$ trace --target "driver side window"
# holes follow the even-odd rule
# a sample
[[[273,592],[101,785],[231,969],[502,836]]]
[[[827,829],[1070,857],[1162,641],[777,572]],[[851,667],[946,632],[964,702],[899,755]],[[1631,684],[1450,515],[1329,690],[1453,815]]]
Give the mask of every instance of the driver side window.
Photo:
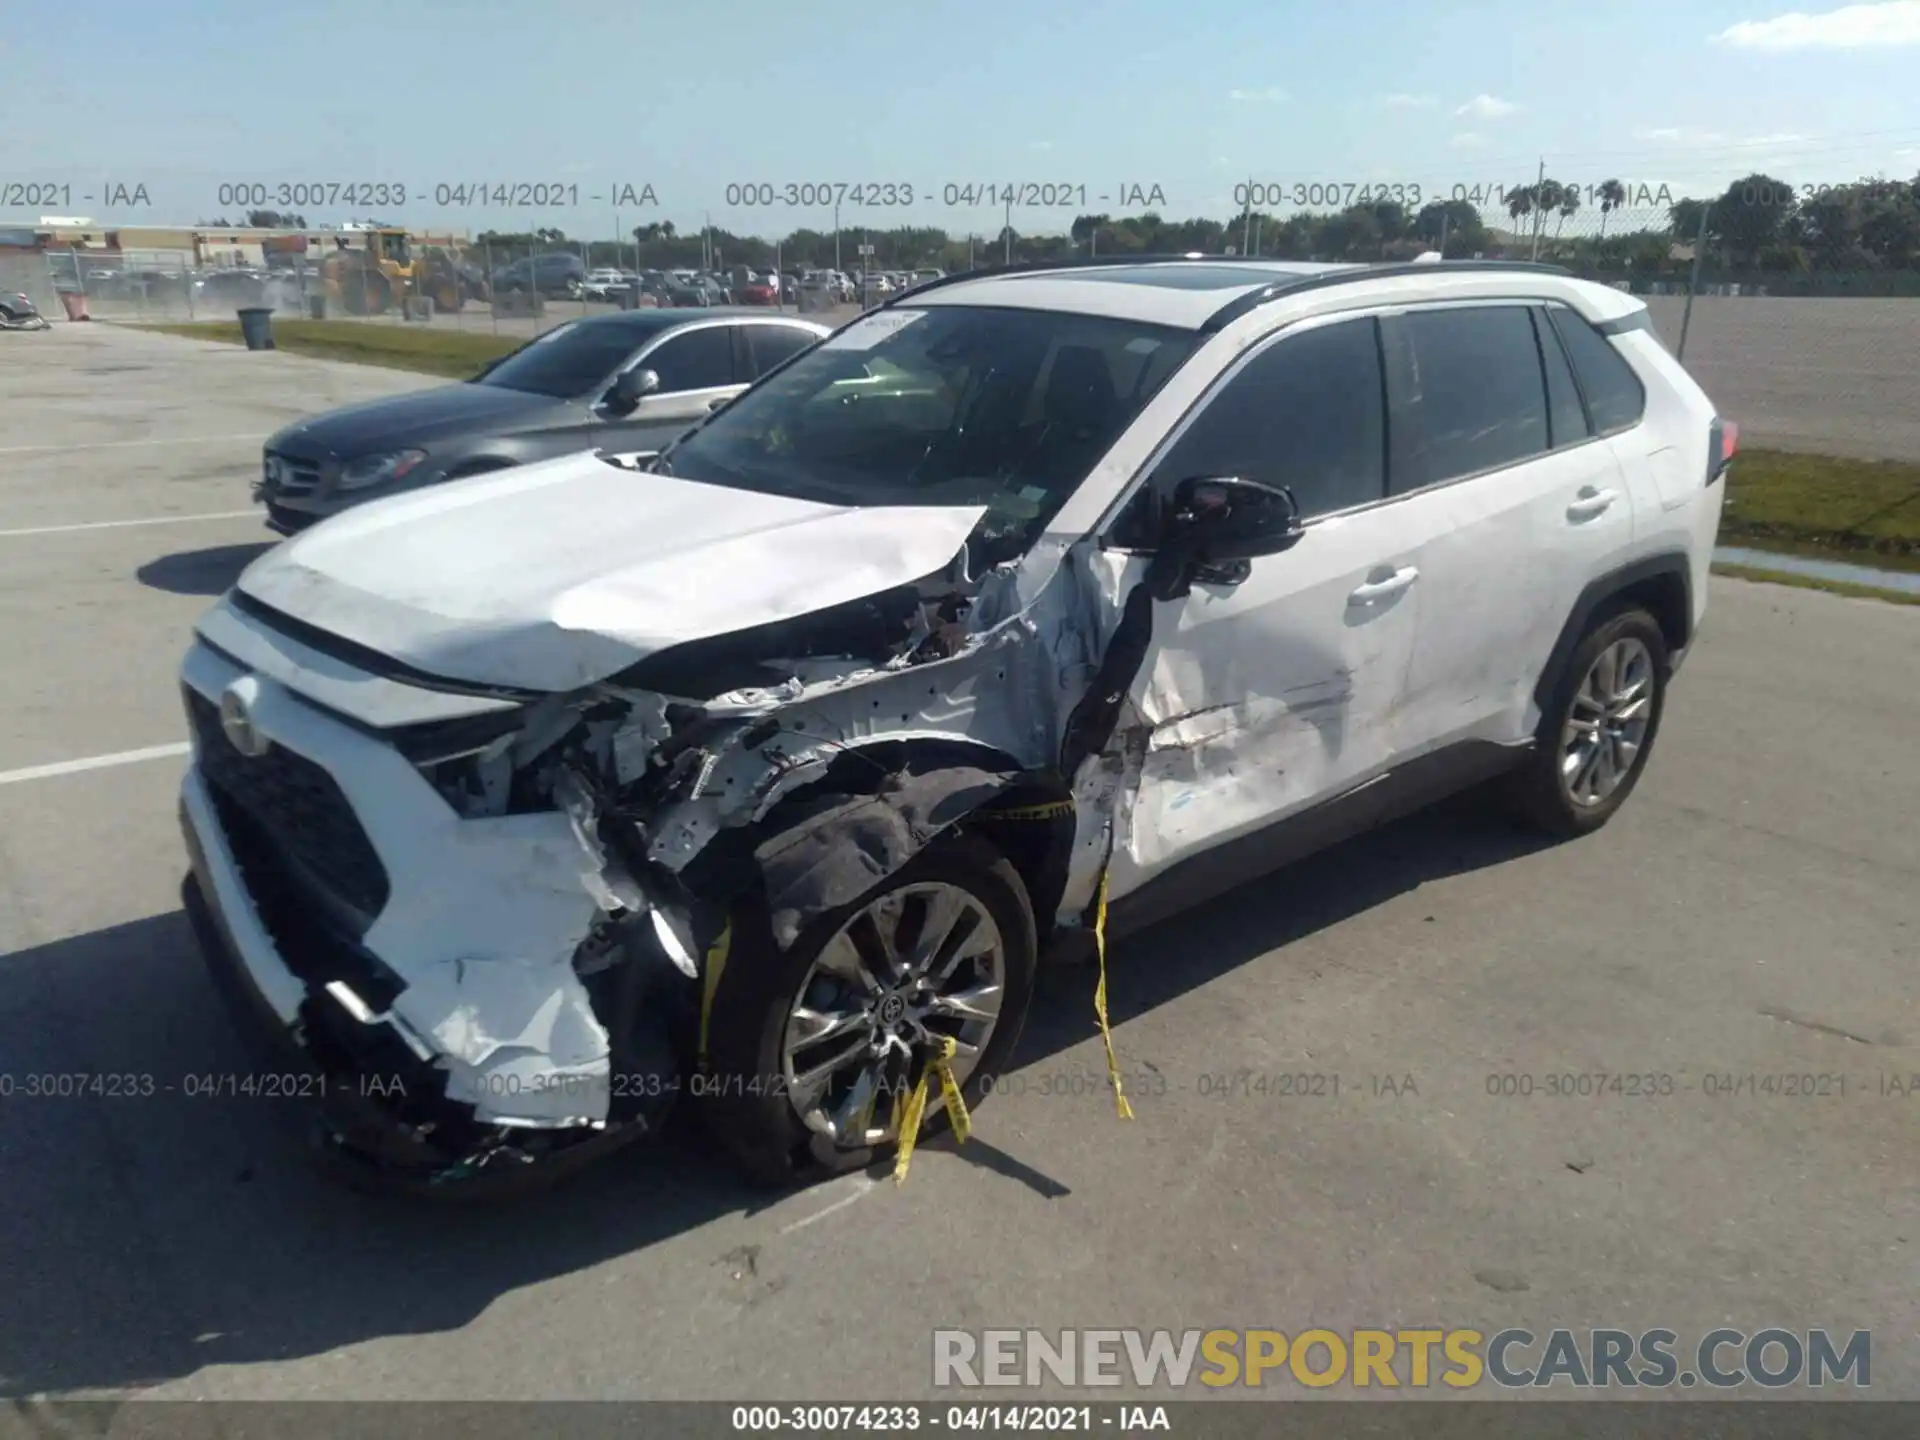
[[[641,362],[642,367],[654,370],[660,377],[659,395],[729,386],[736,383],[731,326],[716,325],[688,331],[668,339]]]
[[[1235,477],[1291,489],[1303,521],[1386,496],[1386,404],[1383,366],[1377,322],[1369,318],[1325,324],[1268,345],[1211,397],[1124,510],[1113,534],[1114,543],[1134,550],[1152,547],[1162,503],[1182,480],[1197,477]]]

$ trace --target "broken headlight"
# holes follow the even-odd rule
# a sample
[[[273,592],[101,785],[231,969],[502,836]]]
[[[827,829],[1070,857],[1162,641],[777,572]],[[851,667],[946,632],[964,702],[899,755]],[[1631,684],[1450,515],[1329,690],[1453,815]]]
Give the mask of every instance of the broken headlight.
[[[395,750],[408,759],[458,813],[468,817],[511,813],[516,797],[526,809],[543,808],[526,796],[515,797],[512,751],[527,722],[525,707],[452,720],[404,727],[388,733]]]

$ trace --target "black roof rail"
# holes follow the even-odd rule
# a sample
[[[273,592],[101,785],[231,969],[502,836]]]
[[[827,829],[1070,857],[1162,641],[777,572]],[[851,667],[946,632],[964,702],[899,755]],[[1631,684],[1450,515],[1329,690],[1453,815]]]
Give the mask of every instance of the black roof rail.
[[[1320,274],[1286,278],[1234,299],[1209,316],[1200,329],[1201,334],[1211,334],[1272,300],[1306,291],[1322,289],[1363,280],[1425,275],[1437,270],[1533,274],[1575,278],[1572,271],[1562,266],[1534,262],[1491,260],[1464,260],[1456,261],[1374,263]]]
[[[940,287],[973,280],[1020,274],[1031,274],[1138,265],[1179,263],[1234,264],[1351,264],[1355,262],[1318,262],[1289,260],[1271,256],[1213,255],[1201,252],[1123,254],[1098,257],[1075,257],[1059,260],[1014,262],[952,273],[914,287],[890,298],[877,308],[887,308],[908,298]]]
[[[1235,265],[1326,264],[1337,267],[1321,273],[1286,276],[1223,305],[1200,328],[1200,334],[1214,333],[1240,317],[1281,296],[1365,280],[1427,274],[1440,266],[1455,274],[1461,271],[1535,274],[1574,278],[1574,272],[1563,266],[1535,262],[1500,260],[1463,260],[1392,262],[1326,262],[1289,260],[1271,256],[1215,255],[1200,253],[1152,253],[1020,262],[991,266],[946,275],[891,297],[876,308],[884,309],[937,288],[973,280],[1004,276],[1152,264],[1195,263]]]

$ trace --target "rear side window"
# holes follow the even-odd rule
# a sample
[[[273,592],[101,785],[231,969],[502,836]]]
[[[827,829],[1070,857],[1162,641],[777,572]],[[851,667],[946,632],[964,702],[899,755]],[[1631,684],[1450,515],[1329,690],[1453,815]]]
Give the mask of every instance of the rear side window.
[[[1578,390],[1561,342],[1543,310],[1535,309],[1533,317],[1545,377],[1549,411],[1550,443],[1556,449],[1579,443],[1591,437],[1588,423]]]
[[[1167,497],[1182,480],[1199,477],[1238,477],[1290,488],[1304,519],[1380,499],[1385,495],[1385,409],[1382,365],[1375,321],[1363,319],[1325,325],[1279,340],[1253,359],[1211,400],[1155,470],[1152,489]]]
[[[659,393],[671,393],[729,386],[735,383],[731,326],[706,326],[673,336],[646,357],[645,366],[656,371],[660,378]]]
[[[747,335],[755,364],[752,373],[759,375],[764,374],[800,351],[812,345],[817,338],[812,333],[790,326],[761,324],[743,327]]]
[[[1596,434],[1607,435],[1632,427],[1642,419],[1646,400],[1644,388],[1628,362],[1616,351],[1611,343],[1581,317],[1564,307],[1556,306],[1548,312],[1565,343]]]
[[[1528,306],[1506,305],[1409,312],[1404,318],[1413,369],[1412,385],[1420,421],[1419,460],[1407,475],[1394,476],[1395,493],[1513,464],[1546,452],[1549,438],[1547,392]]]

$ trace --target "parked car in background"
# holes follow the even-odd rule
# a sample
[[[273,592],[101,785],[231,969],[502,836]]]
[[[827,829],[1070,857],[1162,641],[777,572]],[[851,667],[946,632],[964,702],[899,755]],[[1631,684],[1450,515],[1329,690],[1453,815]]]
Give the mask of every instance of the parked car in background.
[[[743,285],[736,288],[735,294],[736,302],[743,305],[772,307],[779,304],[780,295],[776,276],[756,275]]]
[[[266,441],[255,499],[266,506],[269,527],[288,534],[366,501],[574,451],[598,448],[629,452],[657,449],[770,367],[827,334],[825,327],[801,320],[741,312],[640,310],[587,317],[563,324],[494,362],[468,382],[416,391],[328,411],[290,425]]]
[[[514,293],[537,293],[547,298],[575,297],[583,292],[588,272],[584,261],[577,255],[565,251],[521,258],[496,270],[491,278],[495,295],[510,295]]]
[[[707,307],[716,303],[710,289],[689,274],[681,272],[667,273],[663,278],[668,304],[677,307]]]
[[[638,278],[634,273],[617,268],[602,267],[593,270],[585,276],[582,286],[582,292],[586,298],[593,300],[610,301],[618,298],[621,293],[632,288]]]
[[[203,272],[193,280],[193,299],[195,304],[221,310],[246,308],[273,304],[275,297],[266,272],[244,267]]]

